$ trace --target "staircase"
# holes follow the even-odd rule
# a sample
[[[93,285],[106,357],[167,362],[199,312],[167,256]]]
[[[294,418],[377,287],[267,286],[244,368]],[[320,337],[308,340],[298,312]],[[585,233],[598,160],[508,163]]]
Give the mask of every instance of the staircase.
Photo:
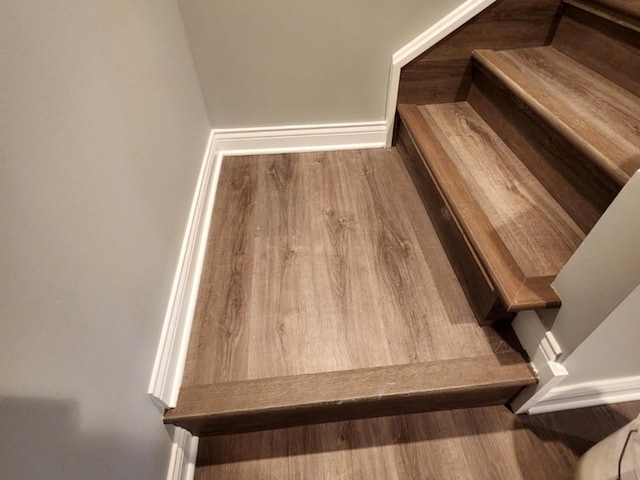
[[[455,273],[459,286],[441,289],[435,301],[459,303],[479,330],[472,335],[496,338],[498,331],[511,335],[508,323],[518,311],[560,307],[562,301],[551,286],[555,277],[640,163],[640,9],[616,0],[566,0],[557,19],[552,1],[541,2],[556,20],[552,35],[539,44],[504,50],[483,49],[472,51],[470,76],[455,90],[455,101],[443,102],[443,92],[421,92],[419,97],[436,99],[428,104],[401,103],[398,107],[397,148],[424,207],[420,210],[405,206],[389,213],[388,218],[401,218],[403,209],[429,218],[435,229],[433,238],[423,238],[424,245],[442,243],[445,267],[433,270],[435,279]],[[239,238],[265,226],[249,223],[228,243],[210,240],[209,250],[211,269],[232,278],[221,294],[219,285],[201,285],[185,380],[176,408],[167,411],[164,420],[203,437],[352,419],[486,405],[502,405],[537,380],[518,348],[490,348],[485,353],[447,358],[364,365],[327,371],[299,372],[234,378],[225,364],[246,345],[240,324],[249,307],[241,283],[256,246]],[[280,159],[271,158],[267,181],[253,178],[248,157],[235,170],[221,173],[222,196],[239,202],[212,220],[213,231],[243,222],[257,222],[261,215],[251,210],[263,203],[272,210],[299,196],[290,183],[297,173]],[[391,256],[397,285],[409,285],[412,244],[384,221],[377,249]],[[354,217],[327,207],[322,212],[332,245],[342,260],[349,258],[344,242]],[[302,226],[291,226],[299,217],[283,211],[277,226],[289,269],[304,247],[289,244],[292,230],[300,241]],[[340,185],[340,179],[313,180],[313,168],[330,169],[321,157],[299,157],[311,166],[302,176],[315,185],[328,186],[348,198],[351,187]],[[364,183],[397,175],[394,170],[374,172],[382,162],[367,160],[362,153]],[[349,283],[343,278],[355,265],[339,265],[339,296],[346,297]],[[275,188],[263,201],[255,198],[255,188],[273,181]],[[275,335],[281,343],[291,326],[277,318]],[[364,189],[359,197],[371,196],[383,211],[389,202]],[[216,374],[208,356],[212,351],[226,367]],[[467,67],[457,59],[454,63],[466,79]],[[392,196],[400,181],[382,187]],[[223,297],[213,311],[207,311],[216,295]],[[397,299],[400,310],[407,307],[405,297]],[[405,309],[407,323],[418,315]],[[348,307],[342,307],[345,316],[354,312]],[[488,15],[500,18],[499,9]],[[310,235],[317,242],[323,234]],[[460,298],[450,291],[460,289]]]
[[[565,1],[565,10],[550,45],[500,51],[475,50],[472,55],[472,81],[465,101],[421,105],[399,104],[400,123],[397,143],[480,324],[489,324],[507,319],[524,310],[560,307],[561,300],[550,284],[630,176],[640,167],[640,81],[640,35],[636,16],[618,10],[616,3]]]

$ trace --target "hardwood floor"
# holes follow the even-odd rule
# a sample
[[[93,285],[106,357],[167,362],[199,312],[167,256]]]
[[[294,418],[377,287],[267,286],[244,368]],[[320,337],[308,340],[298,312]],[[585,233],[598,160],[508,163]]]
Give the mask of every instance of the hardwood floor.
[[[229,436],[201,438],[195,479],[200,480],[311,479],[396,480],[411,479],[502,480],[568,480],[573,478],[573,469],[578,458],[592,445],[635,418],[640,411],[640,401],[622,404],[532,416],[515,416],[504,407],[487,407],[344,422]]]
[[[184,388],[218,383],[376,367],[488,355],[511,350],[508,330],[505,336],[490,327],[479,327],[403,163],[395,149],[225,158],[223,163],[183,384]]]

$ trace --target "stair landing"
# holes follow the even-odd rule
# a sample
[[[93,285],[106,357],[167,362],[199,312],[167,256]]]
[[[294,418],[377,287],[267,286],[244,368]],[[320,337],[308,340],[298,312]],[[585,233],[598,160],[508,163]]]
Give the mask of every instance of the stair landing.
[[[168,411],[164,422],[182,425],[199,434],[217,434],[373,416],[468,406],[503,404],[523,387],[536,381],[509,326],[497,328],[479,326],[397,150],[373,150],[224,158],[178,408]]]

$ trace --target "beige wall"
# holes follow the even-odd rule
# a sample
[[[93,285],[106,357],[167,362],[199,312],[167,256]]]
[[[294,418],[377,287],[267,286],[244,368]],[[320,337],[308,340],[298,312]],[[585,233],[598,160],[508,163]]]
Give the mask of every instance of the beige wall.
[[[309,1],[289,0],[274,2],[251,0],[239,2],[202,0],[178,0],[180,5],[210,119],[214,128],[223,128],[379,121],[384,119],[388,74],[392,54],[460,4],[462,0],[398,0],[394,1],[342,0]]]
[[[166,476],[170,439],[146,393],[170,288],[209,127],[176,1],[170,0],[71,0],[60,2],[0,0],[0,478],[31,479],[160,479]]]

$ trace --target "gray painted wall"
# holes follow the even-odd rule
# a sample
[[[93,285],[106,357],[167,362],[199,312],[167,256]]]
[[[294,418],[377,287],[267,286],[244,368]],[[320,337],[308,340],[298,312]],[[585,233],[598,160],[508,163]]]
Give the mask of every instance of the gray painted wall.
[[[250,0],[241,2],[200,0],[179,0],[180,6],[211,123],[214,128],[254,127],[379,121],[384,119],[388,74],[392,54],[460,4],[462,0],[398,0],[390,2],[359,0],[329,0],[312,2],[295,0],[274,1]]]
[[[146,392],[190,205],[207,138],[209,126],[177,4],[174,0],[72,0],[55,3],[33,0],[0,0],[0,313],[0,477],[8,479],[160,479],[165,477],[171,440]]]
[[[555,279],[553,286],[562,299],[562,307],[557,311],[551,330],[562,348],[562,362],[580,346],[640,283],[640,250],[637,245],[640,234],[640,218],[637,213],[640,203],[640,169],[630,179]],[[634,331],[626,333],[640,337],[640,323],[636,322]],[[635,354],[631,354],[631,359],[635,360]]]
[[[570,375],[561,383],[559,387],[596,381],[636,376],[640,375],[640,337],[638,325],[640,310],[640,285],[633,290],[591,334],[563,363]]]

